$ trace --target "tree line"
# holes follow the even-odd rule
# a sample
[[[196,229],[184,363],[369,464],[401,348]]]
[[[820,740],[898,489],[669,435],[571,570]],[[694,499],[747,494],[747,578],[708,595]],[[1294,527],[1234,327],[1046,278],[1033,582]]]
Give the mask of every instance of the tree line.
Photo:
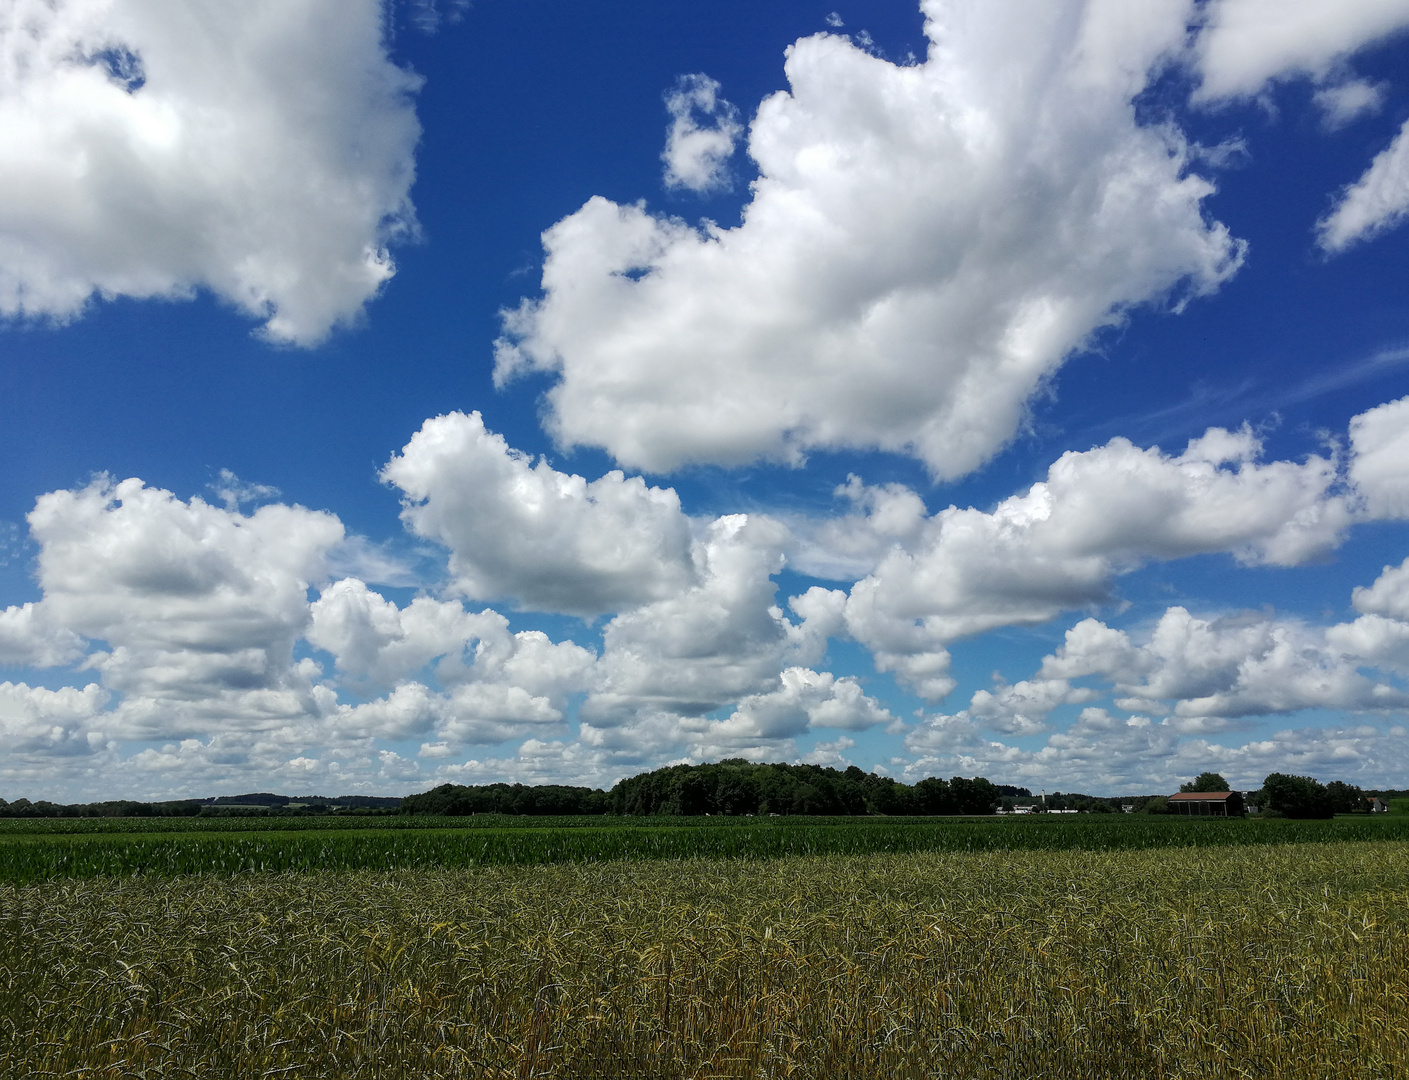
[[[667,766],[619,781],[609,792],[580,786],[497,784],[475,786],[447,784],[402,800],[401,813],[457,815],[492,813],[516,815],[735,816],[747,815],[910,816],[993,814],[998,808],[1039,803],[1026,788],[993,784],[983,777],[928,778],[910,785],[851,766],[843,771],[817,765],[759,764],[739,758],[711,764]],[[1246,801],[1267,817],[1328,818],[1336,814],[1369,812],[1368,796],[1395,797],[1406,792],[1363,789],[1340,781],[1323,784],[1311,777],[1272,773],[1259,791],[1248,793]],[[1145,814],[1170,813],[1167,796],[1112,798],[1053,792],[1043,797],[1040,808],[1116,814],[1128,805]],[[1181,786],[1181,791],[1230,791],[1230,785],[1220,774],[1208,772]]]
[[[456,816],[487,814],[554,816],[601,815],[729,816],[752,815],[908,816],[993,814],[998,808],[1038,803],[1027,788],[993,784],[983,777],[927,778],[910,785],[851,766],[844,770],[815,765],[764,764],[729,758],[718,763],[668,766],[624,779],[608,791],[585,787],[496,783],[472,786],[447,784],[401,799],[360,796],[283,796],[266,793],[158,802],[119,800],[76,804],[0,799],[0,818],[214,816],[399,813]],[[1318,818],[1369,811],[1368,797],[1403,798],[1409,791],[1365,789],[1339,781],[1323,784],[1312,777],[1273,773],[1244,800],[1267,817]],[[1042,799],[1042,808],[1116,813],[1128,805],[1145,814],[1169,813],[1167,796],[1112,798],[1051,792]],[[1180,787],[1182,791],[1228,791],[1229,784],[1220,774],[1207,772]]]
[[[150,803],[131,800],[112,800],[100,802],[75,804],[62,804],[44,800],[31,801],[24,797],[11,802],[0,798],[0,818],[117,817],[156,817],[199,816],[204,804],[199,800],[180,800]]]
[[[558,785],[495,784],[473,786],[444,784],[423,793],[401,799],[400,812],[404,814],[428,814],[452,816],[465,816],[484,813],[514,815],[557,816],[596,815],[608,813],[608,793],[599,789]]]
[[[0,818],[203,817],[298,816],[333,814],[371,814],[392,813],[399,809],[401,800],[396,798],[365,796],[285,796],[266,793],[209,798],[146,802],[134,800],[110,800],[87,803],[57,803],[47,800],[31,801],[23,797],[10,803],[0,797]]]
[[[1324,785],[1311,777],[1273,773],[1265,779],[1261,791],[1248,798],[1264,812],[1292,818],[1310,819],[1329,818],[1338,813],[1369,813],[1368,794],[1359,787],[1334,780]]]
[[[402,813],[457,815],[475,813],[560,815],[589,814],[691,816],[794,815],[917,815],[994,813],[1004,795],[1029,795],[1026,789],[994,785],[984,778],[924,779],[912,786],[851,767],[843,771],[815,765],[757,764],[738,758],[711,764],[667,766],[620,781],[609,791],[580,787],[494,784],[481,786],[445,785],[402,800]]]

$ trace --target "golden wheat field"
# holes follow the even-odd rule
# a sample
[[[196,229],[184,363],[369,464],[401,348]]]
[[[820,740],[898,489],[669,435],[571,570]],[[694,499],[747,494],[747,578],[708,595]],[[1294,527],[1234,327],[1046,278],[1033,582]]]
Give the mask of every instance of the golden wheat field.
[[[1371,1078],[1409,1076],[1409,843],[1375,843],[1109,852],[964,853],[515,867],[397,873],[314,873],[61,882],[0,889],[0,1076],[9,1077],[747,1078],[762,1077],[1200,1077]]]

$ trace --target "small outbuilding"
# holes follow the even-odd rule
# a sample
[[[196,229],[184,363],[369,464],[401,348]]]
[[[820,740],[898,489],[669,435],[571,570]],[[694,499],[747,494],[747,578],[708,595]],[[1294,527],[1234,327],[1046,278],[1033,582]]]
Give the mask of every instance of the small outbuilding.
[[[1226,817],[1245,816],[1245,807],[1241,793],[1232,791],[1213,792],[1179,792],[1168,797],[1168,810],[1172,813],[1193,816],[1222,816]]]

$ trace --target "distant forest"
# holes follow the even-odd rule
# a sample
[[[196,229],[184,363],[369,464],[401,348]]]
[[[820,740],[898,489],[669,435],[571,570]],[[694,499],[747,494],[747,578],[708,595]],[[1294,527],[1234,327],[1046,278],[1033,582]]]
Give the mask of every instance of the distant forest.
[[[924,779],[912,786],[851,767],[843,771],[815,765],[761,764],[731,758],[716,764],[670,766],[622,780],[608,792],[590,788],[499,784],[471,787],[447,784],[402,800],[401,813],[452,814],[480,813],[537,814],[693,815],[918,815],[994,813],[1004,796],[1030,796],[1028,789],[995,785],[983,778]]]
[[[112,800],[89,803],[61,804],[43,800],[32,801],[22,798],[10,803],[0,797],[0,817],[42,818],[53,817],[235,817],[244,816],[395,813],[403,800],[393,797],[354,796],[287,796],[268,793],[251,793],[242,795],[197,799],[145,802],[130,800]]]

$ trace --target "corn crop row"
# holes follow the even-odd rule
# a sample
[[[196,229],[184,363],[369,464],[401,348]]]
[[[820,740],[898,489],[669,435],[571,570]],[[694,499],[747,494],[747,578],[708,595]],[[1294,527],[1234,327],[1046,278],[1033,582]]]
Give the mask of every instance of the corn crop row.
[[[629,826],[596,824],[592,827],[390,829],[84,834],[0,835],[0,880],[18,884],[67,878],[329,870],[376,870],[692,858],[773,858],[806,855],[897,854],[922,851],[1111,850],[1409,838],[1409,817],[1365,817],[1319,822],[1215,820],[1143,820],[1018,821],[991,819],[836,819],[824,824],[806,819],[711,826]]]

